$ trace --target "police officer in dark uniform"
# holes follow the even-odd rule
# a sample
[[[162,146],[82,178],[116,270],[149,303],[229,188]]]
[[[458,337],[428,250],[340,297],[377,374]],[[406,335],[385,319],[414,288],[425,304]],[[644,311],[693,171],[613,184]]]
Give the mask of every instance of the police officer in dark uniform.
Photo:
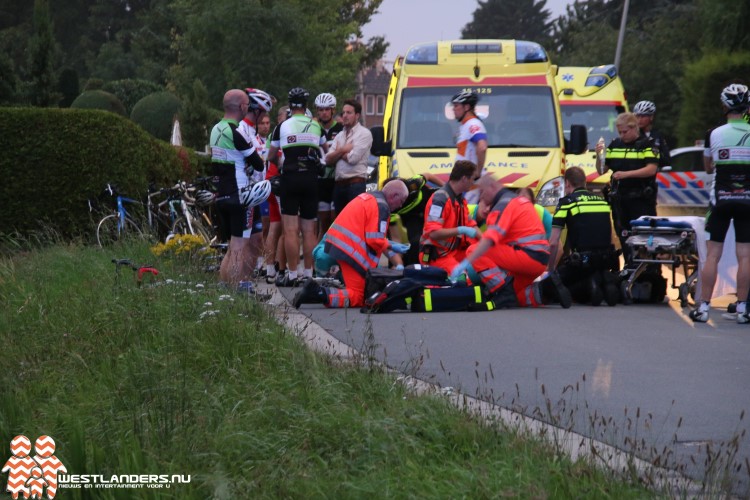
[[[586,175],[580,167],[571,167],[564,173],[564,182],[565,196],[559,200],[552,222],[552,232],[550,238],[550,260],[548,266],[548,273],[554,271],[560,244],[561,231],[567,227],[566,247],[569,251],[561,260],[557,270],[562,281],[577,302],[588,303],[598,307],[604,298],[609,306],[615,306],[619,298],[616,272],[619,266],[618,257],[611,240],[610,207],[602,196],[586,190]]]
[[[603,167],[601,163],[602,145],[597,145],[596,150],[597,154],[596,167],[599,172],[606,172],[609,168],[613,173],[607,195],[612,211],[615,228],[621,243],[626,263],[629,262],[629,253],[625,243],[626,238],[622,231],[631,229],[630,221],[643,216],[655,216],[657,192],[656,175],[658,167],[659,153],[650,140],[640,134],[635,113],[621,113],[615,121],[619,137],[613,140],[607,148]]]
[[[642,135],[650,139],[652,144],[659,152],[659,168],[671,165],[671,158],[669,148],[666,138],[662,133],[652,128],[656,111],[656,107],[654,103],[650,101],[644,100],[637,103],[633,108],[633,112],[636,116],[639,128]]]

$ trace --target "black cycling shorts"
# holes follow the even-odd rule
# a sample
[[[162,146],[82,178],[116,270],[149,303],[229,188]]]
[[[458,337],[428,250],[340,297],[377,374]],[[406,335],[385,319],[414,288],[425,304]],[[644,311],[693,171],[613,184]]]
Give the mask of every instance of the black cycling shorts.
[[[324,178],[326,179],[319,178],[318,186],[319,190],[319,201],[331,204],[333,200],[333,192],[335,184],[335,180],[332,178]]]
[[[318,203],[318,178],[316,172],[312,171],[305,172],[291,172],[282,174],[281,179],[281,211],[282,215],[290,215],[294,216],[298,215],[303,219],[313,220],[317,219]]]
[[[247,210],[243,205],[226,200],[217,202],[217,207],[223,223],[219,226],[222,228],[221,241],[228,241],[230,237],[243,237],[243,233],[247,228]]]
[[[724,243],[730,222],[734,221],[735,239],[736,243],[750,243],[750,205],[738,203],[723,203],[713,207],[712,208],[706,224],[706,228],[710,236],[709,241]]]

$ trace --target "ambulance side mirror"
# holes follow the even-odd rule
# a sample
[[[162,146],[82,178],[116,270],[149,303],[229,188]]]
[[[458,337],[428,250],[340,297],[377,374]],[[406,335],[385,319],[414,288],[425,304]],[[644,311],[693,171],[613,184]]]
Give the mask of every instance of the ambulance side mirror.
[[[588,143],[587,136],[587,128],[583,125],[571,125],[570,130],[570,138],[565,140],[565,150],[566,154],[572,154],[574,155],[586,153]]]
[[[372,145],[370,151],[373,156],[391,156],[391,141],[385,141],[384,127],[380,126],[375,126],[370,129],[373,139]]]

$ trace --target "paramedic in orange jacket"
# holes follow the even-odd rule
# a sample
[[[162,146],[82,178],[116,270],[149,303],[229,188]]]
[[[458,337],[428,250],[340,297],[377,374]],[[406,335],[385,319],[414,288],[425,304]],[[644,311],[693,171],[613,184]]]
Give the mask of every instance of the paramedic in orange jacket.
[[[464,193],[472,187],[477,167],[474,163],[466,160],[457,160],[454,165],[447,183],[433,194],[425,208],[425,222],[420,244],[419,263],[439,267],[449,272],[465,257],[465,253],[470,244],[477,242],[482,233],[478,228],[475,220],[470,217],[467,204],[463,197]]]
[[[303,288],[293,300],[293,305],[298,308],[302,303],[322,303],[331,308],[360,307],[364,305],[365,281],[367,270],[378,266],[380,256],[385,252],[390,258],[395,252],[404,253],[410,248],[408,244],[392,242],[387,239],[390,213],[400,207],[408,195],[408,190],[403,182],[397,180],[386,183],[382,190],[361,194],[348,203],[334,221],[324,236],[324,249],[326,254],[341,267],[345,289],[320,287],[313,279],[308,279]]]
[[[473,267],[497,307],[525,306],[536,307],[556,301],[566,308],[571,304],[570,294],[555,273],[539,283],[533,283],[535,279],[545,272],[550,255],[550,249],[542,223],[536,212],[532,201],[505,188],[488,173],[479,180],[480,199],[491,207],[487,220],[487,228],[480,242],[469,246],[466,258],[453,269],[451,274],[454,278]]]

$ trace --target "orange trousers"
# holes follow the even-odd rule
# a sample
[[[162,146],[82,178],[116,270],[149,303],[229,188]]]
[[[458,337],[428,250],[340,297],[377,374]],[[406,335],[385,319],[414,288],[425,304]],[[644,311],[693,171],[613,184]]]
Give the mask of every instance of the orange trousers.
[[[531,258],[526,252],[507,245],[494,245],[483,255],[474,261],[472,266],[479,276],[488,293],[495,293],[506,284],[508,276],[513,277],[513,287],[520,306],[538,307],[542,305],[540,293],[533,281],[546,270],[546,265]],[[467,255],[471,255],[476,250],[476,244],[472,244],[467,251]]]
[[[332,288],[328,288],[328,302],[325,307],[334,308],[361,307],[364,305],[365,295],[365,278],[361,275],[348,263],[341,261],[337,261],[342,273],[345,289]]]

